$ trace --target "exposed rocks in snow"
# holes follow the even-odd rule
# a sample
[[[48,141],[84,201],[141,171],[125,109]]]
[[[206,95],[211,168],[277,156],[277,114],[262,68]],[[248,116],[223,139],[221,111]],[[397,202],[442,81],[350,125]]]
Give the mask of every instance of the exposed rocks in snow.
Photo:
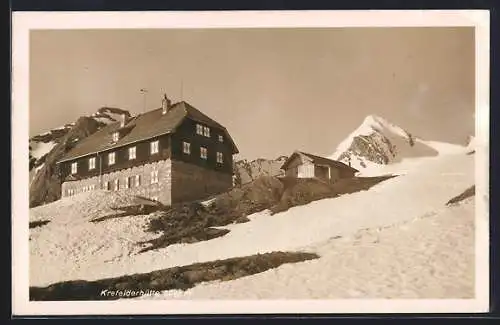
[[[34,136],[29,139],[29,159],[30,181],[30,207],[54,201],[60,197],[60,181],[57,174],[56,162],[60,158],[80,141],[104,126],[119,120],[119,115],[124,114],[130,117],[130,113],[128,111],[116,108],[102,107],[95,113],[90,116],[85,116],[81,117],[74,123],[70,123],[39,135]]]
[[[304,205],[317,200],[336,197],[340,195],[366,190],[373,186],[395,176],[344,179],[333,184],[316,179],[279,178],[268,176],[263,176],[250,183],[215,197],[211,205],[195,202],[174,205],[165,211],[155,215],[150,221],[149,232],[163,232],[160,237],[148,241],[149,245],[141,251],[146,251],[165,247],[178,243],[190,243],[207,240],[226,235],[230,230],[213,228],[235,223],[242,223],[250,221],[247,216],[269,208],[272,214],[285,211],[292,207]]]
[[[262,176],[282,176],[283,174],[281,167],[288,157],[285,156],[281,156],[275,159],[266,159],[262,158],[256,159],[251,161],[245,160],[236,161],[233,166],[234,180],[234,186],[240,186],[250,182]]]
[[[215,196],[215,201],[211,204],[206,206],[198,202],[193,202],[174,205],[150,221],[149,231],[156,232],[161,231],[163,235],[149,241],[149,245],[144,251],[165,247],[177,243],[189,243],[211,239],[227,234],[229,231],[225,229],[216,229],[212,227],[223,226],[236,222],[243,222],[248,221],[246,216],[269,208],[278,202],[284,190],[283,184],[276,177],[262,176],[256,180],[239,188],[234,188],[228,192]]]
[[[293,207],[304,205],[311,202],[327,198],[334,198],[343,195],[367,190],[379,183],[394,177],[396,175],[389,175],[385,176],[365,177],[357,177],[341,179],[334,183],[325,182],[318,179],[300,179],[284,177],[280,179],[285,185],[284,193],[277,204],[270,208],[272,214],[285,211]]]
[[[92,300],[114,300],[122,298],[133,298],[148,293],[175,289],[186,290],[193,287],[198,283],[217,280],[227,281],[266,271],[286,263],[296,263],[320,257],[314,253],[300,252],[272,252],[270,253],[221,260],[159,270],[143,274],[136,274],[94,281],[70,281],[53,284],[47,287],[30,287],[30,300],[39,301],[47,300],[51,301]]]
[[[364,229],[343,237],[338,236],[316,246],[315,250],[321,258],[294,265],[284,265],[271,272],[265,272],[227,282],[203,283],[189,290],[169,290],[151,299],[215,299],[219,300],[242,299],[416,299],[470,299],[475,297],[475,270],[474,217],[474,202],[469,198],[456,205],[443,208],[396,225]]]
[[[82,139],[93,133],[99,129],[99,124],[93,119],[86,117],[81,117],[71,129],[47,155],[44,162],[43,166],[36,174],[30,185],[30,207],[32,207],[59,199],[61,195],[60,190],[62,181],[59,175],[59,170],[56,162],[60,159],[72,148],[74,144],[72,140],[76,137]]]
[[[447,205],[451,205],[456,204],[470,197],[475,195],[475,185],[473,185],[465,190],[465,191],[449,200],[446,204]]]
[[[44,225],[45,225],[51,221],[47,220],[39,220],[37,221],[29,222],[29,229],[30,229],[43,226]]]
[[[354,167],[360,170],[378,165],[385,165],[399,162],[403,159],[421,157],[435,156],[439,154],[449,153],[453,153],[466,150],[463,146],[433,141],[425,141],[417,137],[400,127],[395,125],[381,117],[373,115],[369,115],[364,120],[361,125],[339,144],[335,152],[330,158],[341,161]]]

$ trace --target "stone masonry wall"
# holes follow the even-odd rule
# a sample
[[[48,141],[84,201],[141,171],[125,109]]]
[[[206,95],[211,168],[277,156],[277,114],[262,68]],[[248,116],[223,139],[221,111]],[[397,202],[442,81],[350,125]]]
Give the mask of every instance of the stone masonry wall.
[[[220,172],[183,162],[174,160],[172,163],[172,203],[200,199],[229,190],[232,186],[232,175],[228,173]]]
[[[152,163],[126,169],[102,175],[102,185],[99,181],[99,177],[94,177],[77,181],[66,182],[62,184],[62,196],[65,197],[71,195],[70,190],[73,190],[73,195],[85,191],[98,189],[111,190],[115,190],[115,180],[118,179],[119,191],[126,191],[132,195],[137,195],[157,200],[163,204],[167,205],[171,205],[171,168],[172,164],[170,159]],[[152,171],[158,171],[158,182],[152,182]],[[135,183],[135,176],[139,174],[139,187]],[[126,189],[126,178],[131,177],[129,181],[129,187]],[[109,189],[107,187],[109,181]]]

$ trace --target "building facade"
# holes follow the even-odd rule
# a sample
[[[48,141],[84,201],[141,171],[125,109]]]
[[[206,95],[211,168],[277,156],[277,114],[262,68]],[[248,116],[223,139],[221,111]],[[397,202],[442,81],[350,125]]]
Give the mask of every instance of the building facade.
[[[355,169],[341,162],[299,151],[295,151],[284,163],[281,168],[284,170],[286,177],[304,178],[317,178],[329,181],[334,182],[342,178],[352,178],[358,170]]]
[[[121,121],[107,126],[79,142],[58,162],[62,180],[62,197],[74,195],[78,193],[99,189],[114,191],[122,191],[156,200],[166,205],[174,203],[199,199],[226,191],[232,187],[232,174],[233,154],[238,153],[238,149],[225,127],[221,125],[184,101],[173,104],[165,97],[161,108],[141,114],[128,120],[123,115]]]

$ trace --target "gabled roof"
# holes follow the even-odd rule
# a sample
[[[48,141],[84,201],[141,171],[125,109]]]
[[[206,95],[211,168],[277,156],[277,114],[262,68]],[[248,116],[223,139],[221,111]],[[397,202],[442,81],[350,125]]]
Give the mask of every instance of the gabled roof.
[[[281,168],[281,169],[285,170],[290,162],[292,162],[295,157],[299,156],[304,159],[311,162],[316,165],[325,165],[354,172],[358,172],[358,170],[339,161],[333,160],[323,157],[307,153],[300,151],[295,151],[284,163]]]
[[[116,142],[112,142],[111,134],[121,129],[120,122],[113,123],[99,130],[81,141],[62,158],[59,162],[66,161],[92,154],[118,148],[126,145],[169,133],[173,133],[178,126],[187,118],[191,119],[209,126],[222,129],[233,148],[233,153],[238,153],[238,149],[228,132],[226,128],[184,101],[174,104],[166,114],[162,114],[162,107],[136,116],[128,121],[125,126],[128,132]]]

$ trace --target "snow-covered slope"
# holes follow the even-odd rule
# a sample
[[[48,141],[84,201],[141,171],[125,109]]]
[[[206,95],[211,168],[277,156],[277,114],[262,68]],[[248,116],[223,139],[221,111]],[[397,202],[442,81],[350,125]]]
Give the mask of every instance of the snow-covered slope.
[[[368,169],[375,169],[383,165],[399,162],[404,159],[422,157],[435,156],[441,154],[446,154],[463,152],[466,148],[458,145],[434,141],[426,141],[416,137],[406,130],[392,123],[381,117],[374,115],[369,115],[364,120],[361,125],[339,144],[336,150],[329,158],[342,161],[356,168],[361,171]]]
[[[338,291],[323,290],[319,281],[302,282],[306,274],[295,282],[286,274],[297,275],[303,264],[287,265],[268,272],[287,272],[274,287],[283,290],[287,282],[304,287],[293,293],[276,290],[276,295],[310,298],[328,297],[334,294],[355,296],[357,290],[368,283],[374,288],[370,293],[377,296],[409,297],[432,294],[417,291],[420,285],[413,286],[406,281],[423,284],[436,271],[433,284],[438,296],[469,295],[470,273],[465,274],[462,282],[453,280],[469,271],[471,261],[468,250],[457,250],[454,243],[460,238],[443,236],[449,233],[447,229],[462,229],[457,218],[454,225],[447,212],[446,202],[474,184],[474,155],[452,154],[414,159],[388,165],[401,175],[376,185],[369,190],[317,201],[272,216],[267,210],[249,216],[250,222],[226,226],[230,231],[227,235],[206,241],[189,244],[178,244],[152,251],[137,253],[138,242],[155,235],[143,231],[148,216],[125,217],[94,223],[88,221],[89,217],[100,210],[105,211],[110,204],[121,199],[108,197],[109,193],[94,194],[84,193],[29,210],[31,220],[51,220],[48,224],[31,230],[30,253],[30,284],[39,286],[61,281],[80,279],[91,280],[136,273],[142,273],[174,266],[267,252],[304,250],[317,252],[322,256],[318,261],[328,267],[321,274],[322,279],[328,278],[328,272],[348,282]],[[413,227],[412,221],[431,215],[447,217],[441,230],[422,235],[422,247],[418,242],[420,230],[412,230],[413,245],[406,245],[407,236],[394,234],[377,249],[374,253],[382,258],[376,264],[373,258],[370,272],[361,270],[367,265],[341,254],[369,254],[351,247],[357,243],[337,247],[336,238],[351,238],[361,231],[376,231],[389,227],[405,225]],[[253,283],[247,297],[266,295],[267,280],[259,280],[265,273],[245,279]],[[392,278],[390,283],[380,275],[394,267],[390,274],[396,274],[407,267],[426,271],[421,275],[416,271],[408,278]],[[456,235],[464,240],[464,245],[469,245],[471,233],[468,228]],[[448,266],[438,261],[441,253],[455,261]],[[426,247],[434,247],[429,253],[433,259],[415,258],[424,252]],[[470,206],[456,215],[473,213]],[[224,295],[244,296],[244,292],[228,293]],[[423,231],[429,230],[431,224],[421,225]],[[455,284],[466,288],[447,289]],[[341,268],[335,270],[335,261],[339,261]],[[304,273],[315,269],[306,267]],[[355,288],[349,294],[348,288]],[[297,271],[289,271],[297,266]]]
[[[231,281],[203,283],[188,291],[174,290],[164,291],[162,295],[153,296],[154,299],[303,299],[343,299],[348,298],[371,299],[388,299],[392,298],[417,299],[470,298],[474,297],[474,200],[470,197],[460,205],[442,208],[437,211],[394,226],[362,230],[348,236],[330,239],[309,249],[320,253],[322,258],[293,265],[284,265],[276,269]]]

